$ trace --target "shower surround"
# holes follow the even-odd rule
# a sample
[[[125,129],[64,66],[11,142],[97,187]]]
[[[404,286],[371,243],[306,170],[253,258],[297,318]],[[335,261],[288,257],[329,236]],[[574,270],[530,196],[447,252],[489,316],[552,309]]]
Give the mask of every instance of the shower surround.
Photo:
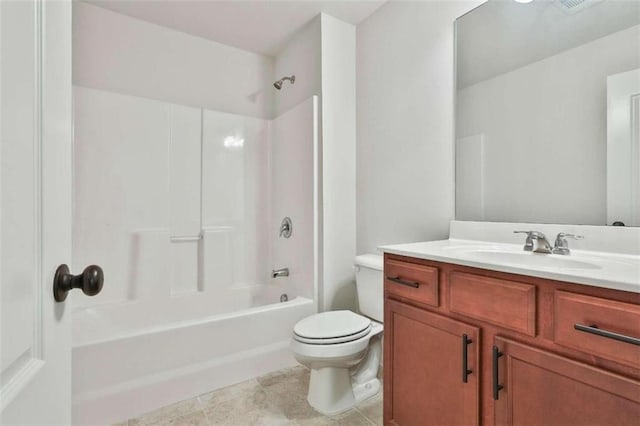
[[[73,297],[74,421],[81,423],[117,421],[163,405],[295,363],[288,350],[290,329],[296,321],[317,310],[317,278],[315,273],[317,214],[317,97],[312,97],[272,120],[201,109],[77,86],[74,90],[75,109],[73,265],[100,264],[106,273],[103,292],[96,298]],[[291,239],[279,238],[279,224],[284,215],[292,218],[295,231]],[[288,266],[291,276],[271,279],[270,270]],[[286,293],[291,301],[279,304],[280,295]]]

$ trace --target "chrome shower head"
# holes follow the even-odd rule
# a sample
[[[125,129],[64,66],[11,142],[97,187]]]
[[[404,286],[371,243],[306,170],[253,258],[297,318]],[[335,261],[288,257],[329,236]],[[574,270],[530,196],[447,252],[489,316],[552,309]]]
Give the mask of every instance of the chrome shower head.
[[[281,90],[282,87],[285,80],[288,80],[292,83],[290,84],[294,84],[295,80],[295,75],[290,76],[292,77],[284,77],[277,81],[273,84],[274,86],[277,90]]]

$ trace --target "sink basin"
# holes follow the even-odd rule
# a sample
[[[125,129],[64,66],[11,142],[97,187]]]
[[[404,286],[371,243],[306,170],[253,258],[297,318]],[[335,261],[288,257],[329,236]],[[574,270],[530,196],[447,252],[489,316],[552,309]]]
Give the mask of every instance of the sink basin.
[[[515,265],[539,267],[578,269],[603,269],[597,264],[579,260],[572,259],[565,256],[549,254],[544,254],[528,252],[515,252],[496,250],[470,250],[464,253],[466,257],[489,262],[496,262]]]

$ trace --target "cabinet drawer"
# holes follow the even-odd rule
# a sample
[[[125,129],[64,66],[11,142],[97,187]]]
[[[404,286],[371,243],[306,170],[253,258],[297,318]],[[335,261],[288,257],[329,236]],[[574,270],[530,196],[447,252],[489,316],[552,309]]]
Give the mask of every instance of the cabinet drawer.
[[[576,294],[563,291],[555,291],[554,332],[554,341],[560,345],[579,350],[640,369],[640,306],[596,297]]]
[[[393,260],[387,260],[384,267],[385,277],[385,290],[393,294],[432,306],[438,306],[438,268],[417,264]]]
[[[535,325],[536,317],[536,289],[534,285],[477,275],[468,273],[453,271],[450,275],[450,311],[481,320],[507,329],[523,333],[533,337],[536,333]]]

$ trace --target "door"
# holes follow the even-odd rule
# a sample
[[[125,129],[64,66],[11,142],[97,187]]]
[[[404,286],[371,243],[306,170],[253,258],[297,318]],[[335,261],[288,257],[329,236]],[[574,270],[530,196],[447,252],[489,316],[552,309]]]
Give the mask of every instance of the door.
[[[385,299],[385,368],[384,423],[403,425],[473,425],[479,423],[479,329],[475,327],[409,305]]]
[[[619,221],[629,226],[640,226],[640,68],[607,76],[607,225]]]
[[[69,1],[0,1],[0,135],[0,236],[0,424],[69,424],[71,420],[71,379],[70,310],[66,303],[55,303],[52,290],[53,275],[58,265],[71,261],[71,162],[72,158],[71,81],[71,6]]]
[[[494,365],[494,396],[498,398],[495,402],[495,424],[500,425],[637,425],[640,418],[640,382],[560,356],[506,339],[496,338],[494,343],[497,350],[497,361]]]

